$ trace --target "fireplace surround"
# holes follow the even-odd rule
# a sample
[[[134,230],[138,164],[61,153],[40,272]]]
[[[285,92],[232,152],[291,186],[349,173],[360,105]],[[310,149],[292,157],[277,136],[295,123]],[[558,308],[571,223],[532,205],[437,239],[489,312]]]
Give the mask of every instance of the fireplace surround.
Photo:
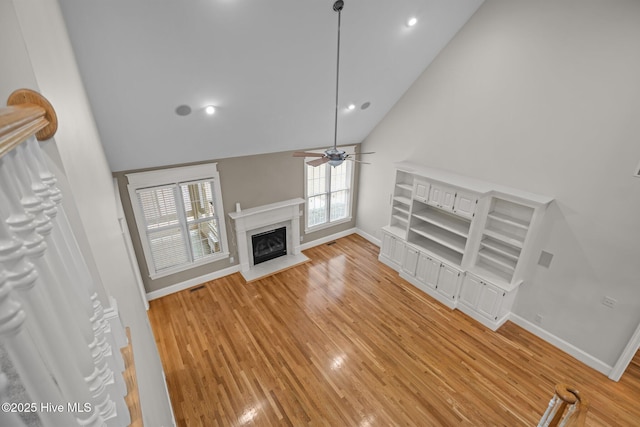
[[[310,260],[300,251],[300,205],[304,203],[304,199],[297,198],[271,204],[236,211],[229,213],[230,218],[234,221],[240,267],[240,271],[247,282],[259,279]],[[279,228],[286,228],[285,236],[286,254],[263,262],[254,262],[252,243],[252,237],[266,232],[270,232]]]

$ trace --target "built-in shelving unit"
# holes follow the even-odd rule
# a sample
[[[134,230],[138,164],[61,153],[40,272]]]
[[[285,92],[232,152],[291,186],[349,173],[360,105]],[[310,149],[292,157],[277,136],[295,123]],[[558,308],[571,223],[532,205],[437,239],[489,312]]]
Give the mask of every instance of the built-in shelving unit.
[[[445,171],[422,166],[409,162],[398,163],[391,200],[390,222],[382,230],[380,260],[398,271],[402,277],[450,308],[458,308],[494,330],[507,320],[519,287],[525,279],[539,250],[532,236],[539,232],[544,212],[553,199],[548,197],[490,183]]]
[[[479,272],[485,272],[506,282],[510,283],[513,279],[530,226],[534,211],[532,207],[495,197],[492,198],[484,229],[482,233],[478,255],[476,259],[476,266]]]

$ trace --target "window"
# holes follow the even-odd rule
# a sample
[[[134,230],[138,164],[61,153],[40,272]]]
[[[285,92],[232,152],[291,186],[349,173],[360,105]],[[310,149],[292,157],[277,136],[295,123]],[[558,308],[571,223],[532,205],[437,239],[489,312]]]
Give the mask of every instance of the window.
[[[224,220],[219,220],[223,212],[218,173],[215,164],[193,166],[148,172],[128,174],[130,196],[138,229],[150,275],[152,279],[188,269],[194,266],[217,260],[228,256],[228,252]]]
[[[312,231],[351,220],[351,191],[354,173],[353,162],[345,160],[340,166],[332,167],[328,163],[315,167],[306,164],[305,158],[305,172],[306,226],[305,232]],[[348,152],[353,152],[353,147],[342,147]]]

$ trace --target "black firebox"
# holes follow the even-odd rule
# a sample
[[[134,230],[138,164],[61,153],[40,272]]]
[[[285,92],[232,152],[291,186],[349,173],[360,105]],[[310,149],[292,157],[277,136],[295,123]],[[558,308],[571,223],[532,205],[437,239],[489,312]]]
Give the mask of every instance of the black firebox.
[[[257,234],[251,236],[252,244],[254,264],[255,265],[287,254],[286,235],[286,227],[282,227],[277,229]]]

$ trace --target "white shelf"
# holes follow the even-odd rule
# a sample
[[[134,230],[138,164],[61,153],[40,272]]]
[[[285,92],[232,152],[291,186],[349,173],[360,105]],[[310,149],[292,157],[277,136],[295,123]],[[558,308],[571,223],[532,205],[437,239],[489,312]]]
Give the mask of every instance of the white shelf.
[[[506,257],[498,253],[486,248],[479,250],[478,255],[485,261],[498,267],[503,269],[512,275],[515,270],[515,268],[517,261]]]
[[[524,239],[523,237],[507,232],[503,230],[497,230],[488,228],[484,230],[484,235],[503,242],[521,249],[523,247]]]
[[[413,191],[413,185],[404,183],[398,183],[397,182],[396,187],[402,188],[401,189],[409,191]]]
[[[411,199],[407,197],[401,196],[395,196],[394,195],[393,200],[408,206],[411,204]]]
[[[413,214],[413,217],[432,224],[446,230],[465,238],[468,237],[470,222],[458,218],[448,214],[442,213],[435,209],[428,208]]]
[[[504,244],[489,237],[487,237],[481,241],[481,247],[487,248],[504,256],[515,261],[519,260],[520,250],[509,245]]]
[[[526,230],[527,230],[529,226],[529,222],[527,222],[495,211],[488,213],[488,217],[496,221],[504,223],[513,226]]]
[[[437,258],[454,265],[459,266],[462,260],[462,254],[457,251],[455,251],[419,234],[413,234],[409,236],[408,242],[425,250],[433,254]]]
[[[404,223],[408,223],[408,218],[400,215],[395,214],[391,216],[397,220]]]
[[[393,209],[396,210],[401,213],[406,215],[408,219],[409,214],[409,210],[401,206],[393,206]]]
[[[510,290],[516,286],[511,285],[512,274],[505,271],[485,262],[481,258],[473,268],[471,272],[506,290]]]
[[[466,239],[462,237],[442,229],[436,226],[428,224],[418,224],[410,227],[411,231],[433,241],[463,255],[466,245]]]

